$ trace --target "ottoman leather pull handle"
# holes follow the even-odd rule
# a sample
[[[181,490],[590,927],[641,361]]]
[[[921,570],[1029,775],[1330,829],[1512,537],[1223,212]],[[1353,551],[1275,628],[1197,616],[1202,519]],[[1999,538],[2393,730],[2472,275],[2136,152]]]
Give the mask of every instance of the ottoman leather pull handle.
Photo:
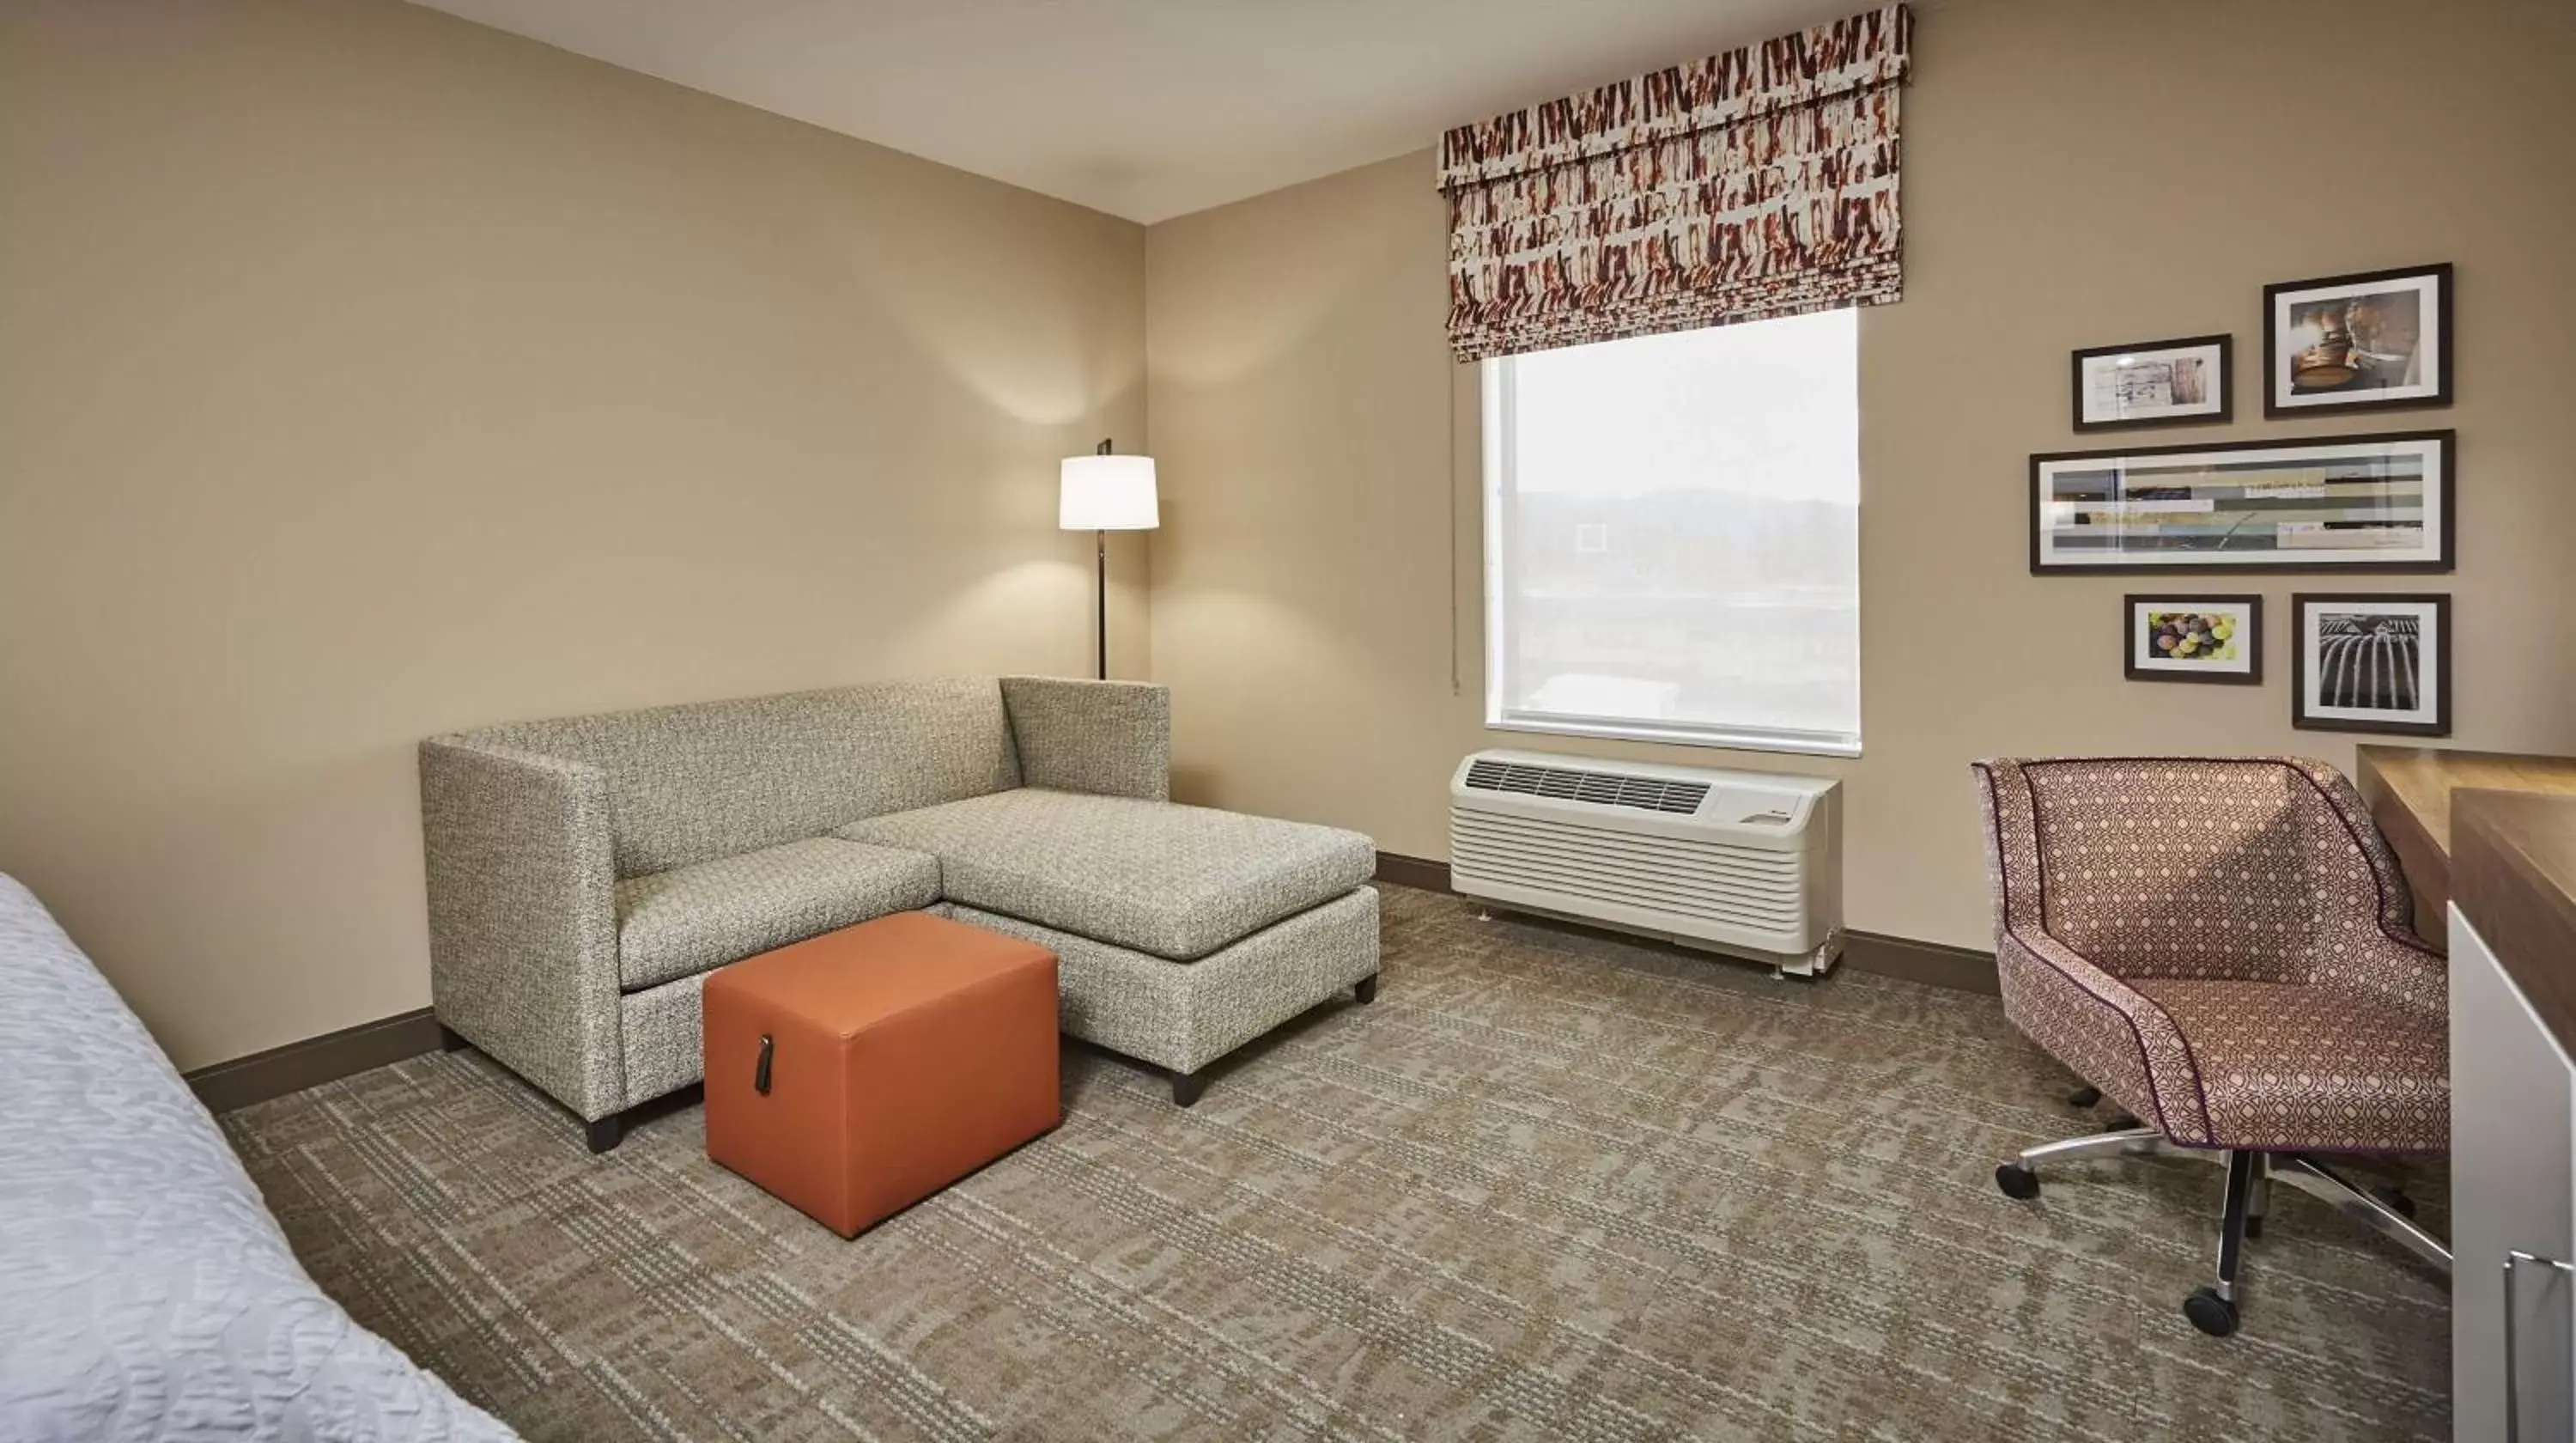
[[[771,1089],[771,1081],[774,1040],[771,1035],[764,1034],[761,1038],[754,1083],[757,1094],[768,1095]]]

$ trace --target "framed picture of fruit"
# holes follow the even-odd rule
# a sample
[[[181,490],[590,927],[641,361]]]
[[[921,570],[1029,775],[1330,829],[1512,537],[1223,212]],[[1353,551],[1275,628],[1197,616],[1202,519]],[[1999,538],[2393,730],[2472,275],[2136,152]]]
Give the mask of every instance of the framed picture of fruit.
[[[2125,597],[2126,676],[2133,681],[2177,681],[2253,685],[2262,682],[2262,598],[2257,595],[2131,595]]]
[[[2441,264],[2276,284],[2265,287],[2265,415],[2274,418],[2326,411],[2448,406],[2452,401],[2452,266]]]

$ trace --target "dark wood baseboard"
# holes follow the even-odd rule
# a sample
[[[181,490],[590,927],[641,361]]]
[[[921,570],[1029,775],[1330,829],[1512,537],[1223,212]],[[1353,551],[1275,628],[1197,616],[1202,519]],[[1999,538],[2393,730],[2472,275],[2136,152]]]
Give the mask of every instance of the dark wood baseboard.
[[[191,1071],[183,1076],[210,1112],[223,1113],[440,1048],[440,1030],[429,1008],[421,1008]]]
[[[1449,864],[1379,850],[1375,880],[1445,894],[1453,891]]]
[[[1846,930],[1843,962],[1854,969],[1950,989],[1997,996],[2000,990],[1995,958],[1990,952],[1880,934]]]
[[[1847,930],[1843,962],[1859,970],[1952,989],[1993,995],[2000,992],[1992,953],[1880,934]],[[1441,862],[1381,851],[1377,855],[1376,881],[1443,893],[1454,893],[1449,865]]]

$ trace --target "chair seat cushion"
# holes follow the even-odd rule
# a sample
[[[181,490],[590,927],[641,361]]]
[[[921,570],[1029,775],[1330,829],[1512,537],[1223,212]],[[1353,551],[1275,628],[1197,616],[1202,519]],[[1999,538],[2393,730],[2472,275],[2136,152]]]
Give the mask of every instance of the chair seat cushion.
[[[870,819],[842,828],[838,837],[937,855],[945,899],[1164,958],[1183,961],[1204,957],[1276,921],[1347,894],[1375,875],[1374,843],[1356,832],[1156,801],[1025,788]]]
[[[2215,1146],[2309,1150],[2432,1151],[2447,1148],[2449,1119],[2448,1038],[2444,1013],[2408,1007],[2355,988],[2333,985],[2194,979],[2132,978],[2129,985],[2165,1010],[2189,1046]]]
[[[619,881],[615,888],[621,980],[625,990],[646,988],[693,975],[771,949],[889,913],[928,906],[939,898],[940,865],[933,856],[819,837]]]

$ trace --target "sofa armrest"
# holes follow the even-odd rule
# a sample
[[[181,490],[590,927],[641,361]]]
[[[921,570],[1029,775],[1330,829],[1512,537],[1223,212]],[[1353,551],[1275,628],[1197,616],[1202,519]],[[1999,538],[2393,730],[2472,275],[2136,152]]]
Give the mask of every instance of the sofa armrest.
[[[1004,677],[1000,684],[1025,786],[1162,801],[1169,798],[1170,733],[1168,688],[1154,684],[1030,677]]]
[[[591,1121],[625,1106],[611,820],[605,778],[594,766],[446,737],[420,745],[420,778],[434,1008],[439,1021]]]

